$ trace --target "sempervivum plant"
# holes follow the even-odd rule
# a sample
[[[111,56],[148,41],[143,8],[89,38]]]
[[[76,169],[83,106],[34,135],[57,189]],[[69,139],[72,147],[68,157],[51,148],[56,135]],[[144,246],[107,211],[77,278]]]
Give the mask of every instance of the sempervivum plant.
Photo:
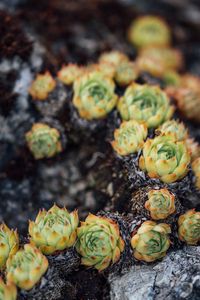
[[[116,152],[120,155],[126,155],[137,152],[138,151],[143,147],[144,141],[146,139],[147,135],[147,128],[145,124],[144,123],[140,123],[134,120],[129,120],[131,121],[125,121],[121,123],[120,128],[115,130],[114,133],[114,141],[111,142],[112,146]]]
[[[69,65],[64,65],[59,71],[57,75],[59,80],[65,84],[67,85],[71,85],[75,80],[76,79],[83,74],[84,69],[75,64],[67,64]]]
[[[138,70],[137,65],[133,62],[129,61],[127,62],[123,62],[119,64],[116,68],[116,70],[115,79],[118,84],[122,86],[125,86],[129,84],[135,80],[138,76]]]
[[[156,133],[157,135],[162,134],[166,134],[170,136],[174,139],[178,141],[181,141],[187,139],[188,135],[188,132],[185,126],[182,122],[179,122],[175,120],[169,120],[165,122],[156,130]]]
[[[99,58],[99,62],[100,64],[102,63],[106,65],[107,63],[108,65],[110,64],[116,67],[120,65],[121,63],[128,62],[129,59],[128,58],[125,54],[119,51],[115,50],[112,51],[103,53],[102,53]]]
[[[163,223],[157,224],[156,222],[150,221],[145,221],[138,229],[136,234],[134,234],[131,240],[131,245],[134,251],[133,254],[136,259],[141,260],[148,262],[152,262],[165,256],[167,251],[170,246],[170,241],[168,235],[171,231],[170,226],[167,224]]]
[[[134,20],[129,29],[128,33],[128,37],[130,41],[134,45],[139,48],[144,48],[150,46],[165,46],[169,45],[171,40],[171,36],[169,28],[165,21],[160,18],[156,16],[152,16],[148,16],[140,17],[135,20]]]
[[[168,92],[175,100],[179,110],[186,118],[193,120],[197,122],[200,122],[200,79],[199,77],[188,74],[187,74],[182,78],[180,86],[168,89]]]
[[[58,153],[62,151],[61,138],[59,131],[55,128],[52,128],[46,124],[42,123],[35,123],[32,127],[30,131],[26,133],[26,137],[27,145],[29,149],[33,155],[35,159],[49,158],[52,157]]]
[[[81,261],[83,265],[88,266],[92,266],[98,270],[101,271],[107,268],[110,264],[114,264],[120,259],[120,255],[124,248],[124,242],[120,235],[119,227],[117,223],[110,219],[106,217],[102,217],[89,214],[85,221],[81,223],[81,225],[77,231],[78,240],[76,246],[77,251],[82,256]]]
[[[187,211],[187,212],[179,217],[178,221],[179,229],[178,231],[179,239],[191,245],[196,245],[199,241],[200,243],[200,212],[195,212],[195,210],[194,209]]]
[[[139,70],[142,71],[148,72],[154,76],[163,77],[166,72],[170,70],[177,70],[181,68],[183,64],[183,60],[182,55],[178,50],[170,48],[162,48],[150,47],[142,50],[136,60]]]
[[[196,158],[200,157],[200,146],[198,142],[194,140],[196,139],[192,138],[190,138],[190,137],[185,140],[185,141],[188,149],[191,154],[191,161],[193,162]]]
[[[17,298],[17,289],[15,285],[16,284],[14,284],[10,282],[7,282],[6,285],[1,277],[0,279],[0,300],[16,300]]]
[[[144,85],[133,83],[126,90],[124,96],[120,98],[118,105],[118,109],[123,120],[128,120],[133,119],[146,122],[148,127],[152,128],[156,127],[161,124],[165,121],[171,118],[174,111],[174,107],[170,105],[169,100],[165,92],[158,87],[154,86]]]
[[[115,88],[115,85],[111,78],[105,76],[100,72],[89,72],[75,80],[74,85],[74,91],[73,104],[77,109],[81,117],[89,120],[93,119],[97,119],[105,117],[115,106],[118,98],[114,92]]]
[[[157,190],[150,190],[148,193],[148,201],[146,201],[145,206],[146,209],[150,211],[151,218],[155,220],[157,220],[166,219],[169,215],[174,213],[175,211],[175,198],[174,194],[171,193],[165,188]]]
[[[165,135],[161,135],[152,139],[148,139],[145,143],[143,149],[143,154],[140,158],[139,163],[140,168],[148,173],[149,177],[153,178],[157,178],[166,183],[171,183],[183,178],[187,174],[188,170],[188,166],[190,162],[190,155],[188,150],[184,141],[179,142],[174,140],[169,136]]]
[[[196,159],[192,162],[192,169],[194,173],[195,177],[195,184],[198,190],[199,189],[200,191],[200,157]]]
[[[1,224],[0,227],[0,268],[1,268],[5,267],[7,259],[8,259],[9,255],[15,254],[17,252],[19,245],[19,238],[17,232],[8,228],[5,224]]]
[[[18,250],[16,254],[11,255],[7,261],[6,268],[7,266],[6,274],[7,280],[15,283],[19,287],[25,290],[29,290],[33,288],[33,287],[41,278],[46,271],[48,267],[48,261],[46,257],[41,253],[41,251],[34,246],[30,244],[25,244],[23,249]]]
[[[72,246],[75,242],[77,234],[76,235],[76,230],[79,222],[77,209],[71,213],[68,212],[66,208],[60,208],[55,205],[47,211],[42,209],[37,216],[35,221],[30,221],[29,226],[29,233],[31,242],[37,246],[44,254],[48,255],[53,253],[58,250],[63,250]]]
[[[49,93],[53,91],[56,86],[56,82],[55,81],[49,72],[47,72],[43,74],[38,74],[36,78],[33,82],[29,90],[29,92],[34,99],[41,100],[45,100],[48,96]]]

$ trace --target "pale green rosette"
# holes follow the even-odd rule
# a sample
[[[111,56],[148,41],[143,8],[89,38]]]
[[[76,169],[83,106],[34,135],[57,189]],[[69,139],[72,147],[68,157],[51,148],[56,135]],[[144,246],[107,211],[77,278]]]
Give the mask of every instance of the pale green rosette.
[[[132,83],[126,90],[124,96],[120,98],[118,105],[118,109],[123,120],[129,120],[134,119],[134,120],[146,122],[147,126],[150,128],[154,128],[158,126],[167,120],[170,119],[174,111],[174,107],[170,105],[170,102],[165,92],[160,89],[160,88],[156,86],[143,85]]]

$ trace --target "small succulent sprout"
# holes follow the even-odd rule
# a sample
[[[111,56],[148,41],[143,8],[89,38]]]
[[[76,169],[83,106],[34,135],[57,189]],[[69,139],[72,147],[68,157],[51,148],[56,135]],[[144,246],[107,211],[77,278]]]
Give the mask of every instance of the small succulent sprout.
[[[81,117],[89,120],[102,118],[106,116],[115,106],[117,102],[118,98],[114,92],[115,88],[115,85],[111,78],[105,76],[100,72],[89,72],[75,80],[74,85],[74,91],[73,104],[77,109]]]
[[[136,234],[134,234],[131,240],[131,245],[134,251],[133,254],[136,259],[141,260],[147,262],[152,262],[165,256],[167,251],[170,246],[170,242],[168,234],[172,232],[169,225],[164,223],[157,224],[156,222],[150,221],[146,221],[141,225]]]
[[[144,49],[140,52],[136,62],[137,62],[138,68],[140,71],[144,71],[149,73],[153,75],[153,76],[162,77],[166,74],[167,71],[177,70],[181,68],[183,64],[183,58],[181,52],[178,50],[170,48],[162,48],[151,47]]]
[[[177,141],[182,141],[187,139],[188,137],[188,131],[183,122],[179,122],[173,119],[174,120],[169,120],[165,122],[159,127],[156,130],[156,134],[158,135],[162,134],[160,135],[166,134],[172,137],[172,139],[176,140]]]
[[[129,60],[129,58],[123,53],[119,51],[115,50],[112,51],[103,53],[102,53],[99,58],[99,63],[102,64],[102,63],[107,64],[111,64],[116,67],[118,66],[122,63],[130,61]]]
[[[189,137],[188,139],[187,137],[186,141],[185,139],[186,145],[191,155],[191,161],[193,162],[196,158],[200,157],[200,146],[198,142],[196,141],[195,140],[195,139]]]
[[[114,78],[115,72],[116,72],[116,68],[113,63],[100,62],[102,63],[94,64],[89,64],[86,68],[87,71],[90,72],[95,72],[93,71],[101,72],[104,76],[112,78]]]
[[[35,222],[30,221],[29,225],[29,229],[30,241],[41,250],[43,254],[47,255],[52,254],[56,251],[60,250],[60,251],[73,246],[76,240],[76,230],[78,226],[79,221],[78,214],[77,210],[71,213],[68,212],[66,208],[60,208],[55,205],[47,211],[45,210],[40,211],[36,218]]]
[[[110,219],[105,217],[96,216],[92,214],[89,214],[85,221],[81,223],[81,226],[77,229],[78,240],[76,246],[77,252],[82,256],[81,261],[83,265],[88,266],[92,266],[98,270],[101,271],[107,268],[110,264],[114,264],[120,259],[120,255],[123,251],[125,245],[123,240],[120,235],[119,227],[117,223]]]
[[[196,158],[192,163],[192,169],[194,173],[195,177],[195,184],[198,190],[199,189],[200,191],[200,157]]]
[[[5,224],[1,224],[0,227],[0,267],[1,269],[5,267],[7,259],[8,259],[9,255],[15,254],[17,252],[19,245],[19,238],[16,230],[9,229]]]
[[[133,120],[129,120],[131,121],[125,121],[121,123],[120,128],[115,130],[114,135],[114,141],[111,142],[113,149],[120,155],[126,155],[137,152],[138,151],[143,147],[144,141],[146,139],[147,135],[147,127],[145,123],[138,123],[140,122]]]
[[[140,170],[147,171],[149,178],[157,178],[166,183],[171,183],[181,179],[187,174],[188,170],[188,166],[190,162],[190,154],[188,150],[184,141],[179,142],[172,139],[171,136],[163,135],[151,139],[148,139],[145,143],[143,149],[143,154],[139,160],[139,164]]]
[[[11,282],[7,282],[6,285],[1,277],[0,278],[0,300],[16,300],[17,298],[17,290],[16,285]]]
[[[165,72],[163,76],[163,80],[166,87],[174,86],[177,87],[180,85],[181,81],[181,77],[176,71],[172,70],[169,70]]]
[[[62,151],[61,138],[59,131],[55,128],[52,128],[46,124],[40,123],[35,123],[32,127],[30,131],[26,133],[26,139],[28,147],[35,159],[49,158],[52,157],[58,153]]]
[[[34,246],[30,244],[25,244],[23,249],[18,250],[16,254],[11,255],[7,261],[7,272],[6,276],[8,281],[16,284],[20,289],[28,290],[32,289],[34,285],[38,282],[47,270],[48,266],[48,262],[47,258],[43,255],[39,249]]]
[[[70,64],[62,66],[62,67],[59,71],[57,75],[59,80],[63,83],[67,85],[69,85],[73,84],[74,81],[83,74],[84,70],[83,68],[75,64]]]
[[[170,119],[174,111],[174,107],[170,105],[170,102],[165,92],[156,86],[144,85],[133,83],[126,89],[124,96],[119,99],[118,105],[118,109],[123,120],[129,120],[133,119],[139,121],[146,122],[149,128],[154,128],[158,126],[167,120]]]
[[[145,207],[150,213],[152,219],[155,220],[159,220],[166,219],[167,217],[175,212],[175,198],[174,194],[171,193],[165,188],[157,190],[150,190],[148,193],[148,201],[145,202]]]
[[[200,212],[197,212],[193,209],[188,211],[187,212],[179,217],[178,222],[179,229],[178,230],[179,239],[185,242],[190,245],[196,245],[199,241],[200,243]]]
[[[183,88],[182,87],[175,89],[175,90],[172,95],[175,100],[179,111],[188,119],[193,120],[199,123],[200,123],[200,88],[199,90],[190,88]]]
[[[150,16],[145,16],[137,18],[137,19],[132,22],[128,32],[128,37],[130,42],[135,46],[139,48],[145,48],[149,46],[159,46],[157,47],[165,46],[169,45],[171,40],[171,36],[169,28],[165,21],[158,17],[149,15]]]
[[[47,99],[49,93],[53,91],[56,86],[56,82],[53,78],[49,72],[47,72],[43,74],[38,74],[36,78],[33,82],[29,90],[29,92],[33,98],[34,99],[39,100],[43,100]]]
[[[124,86],[128,85],[134,81],[138,76],[138,69],[135,63],[130,61],[126,62],[124,62],[118,65],[116,69],[115,79],[118,84],[122,86]]]

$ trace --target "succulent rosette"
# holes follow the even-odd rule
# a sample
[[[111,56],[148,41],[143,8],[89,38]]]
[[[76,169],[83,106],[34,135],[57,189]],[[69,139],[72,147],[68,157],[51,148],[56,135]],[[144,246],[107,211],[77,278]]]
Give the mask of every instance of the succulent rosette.
[[[178,222],[179,227],[178,231],[179,239],[185,242],[190,245],[196,245],[199,241],[200,243],[200,212],[195,212],[195,210],[193,209],[188,211],[187,212],[179,217]]]
[[[117,102],[118,96],[114,93],[115,85],[111,78],[107,77],[100,72],[89,72],[75,80],[74,85],[74,91],[73,104],[77,109],[81,117],[89,120],[93,119],[97,119],[105,117],[115,106]]]
[[[190,162],[190,155],[188,150],[184,141],[179,142],[172,139],[171,136],[163,135],[151,139],[148,139],[145,143],[143,149],[143,154],[140,158],[139,163],[140,168],[144,171],[147,171],[149,177],[153,178],[157,178],[166,183],[171,183],[181,179],[187,174],[188,170],[188,166]]]
[[[146,122],[147,126],[150,128],[154,128],[158,126],[167,120],[170,119],[174,111],[174,107],[170,105],[170,102],[165,92],[160,89],[160,88],[156,86],[142,85],[134,83],[127,88],[123,97],[121,97],[118,103],[118,109],[123,120],[129,120],[134,119],[134,120]]]
[[[165,122],[156,130],[156,133],[157,135],[164,134],[168,135],[172,137],[172,139],[179,141],[186,140],[188,137],[188,131],[184,125],[183,122],[179,122],[175,120],[169,120]]]
[[[52,128],[46,124],[40,123],[35,123],[32,127],[30,131],[26,133],[26,139],[28,147],[35,159],[49,158],[52,157],[58,153],[62,151],[61,138],[59,131],[55,128]]]
[[[199,189],[200,191],[200,157],[196,158],[192,163],[192,169],[194,173],[195,177],[195,184],[198,190]]]
[[[44,254],[48,255],[53,253],[59,250],[63,250],[70,247],[74,245],[77,236],[76,231],[79,221],[77,209],[70,214],[66,208],[60,208],[55,205],[47,211],[45,210],[40,211],[36,218],[35,222],[30,221],[29,225],[29,229],[30,241],[41,250]]]
[[[152,219],[157,220],[166,219],[167,217],[175,212],[175,198],[174,194],[171,193],[165,188],[157,190],[150,190],[148,193],[148,201],[145,202],[145,207],[150,213]]]
[[[71,85],[75,80],[76,79],[83,74],[84,70],[84,69],[79,66],[75,64],[67,64],[69,65],[64,65],[59,71],[57,75],[59,80],[65,84],[67,85]]]
[[[7,258],[8,260],[9,255],[15,254],[17,252],[19,245],[19,238],[16,230],[9,229],[5,224],[1,224],[0,227],[0,268],[4,268],[6,264]]]
[[[110,64],[116,67],[120,65],[121,63],[128,62],[129,60],[127,56],[123,53],[119,51],[115,50],[112,51],[108,52],[106,52],[102,53],[99,58],[99,63],[102,64],[102,63],[106,65],[106,64]]]
[[[133,120],[129,120],[131,121],[125,121],[121,123],[120,128],[115,130],[114,133],[114,141],[111,143],[114,150],[120,155],[126,155],[137,152],[138,151],[143,147],[144,141],[146,139],[147,135],[147,128],[146,124],[142,123],[138,123],[140,122]]]
[[[112,78],[114,78],[116,70],[116,69],[115,65],[111,63],[101,62],[102,63],[94,64],[90,64],[86,67],[86,71],[89,72],[95,72],[93,71],[101,72],[104,76]]]
[[[178,50],[170,48],[162,48],[151,47],[143,49],[140,53],[137,59],[137,64],[140,71],[143,71],[148,72],[154,76],[163,77],[166,73],[168,71],[177,70],[181,68],[183,64],[183,60],[182,55]]]
[[[195,140],[195,139],[189,137],[188,139],[187,137],[186,141],[185,139],[186,145],[191,155],[191,161],[193,162],[196,158],[200,157],[200,146],[198,142],[196,141]]]
[[[46,74],[38,74],[36,78],[33,82],[29,90],[29,92],[33,98],[39,100],[43,100],[47,99],[49,93],[53,91],[56,86],[56,82],[55,81],[49,72],[44,73]]]
[[[119,227],[117,223],[110,219],[105,217],[96,216],[92,214],[89,214],[85,221],[81,223],[81,226],[77,229],[78,240],[76,246],[77,252],[82,256],[81,261],[83,265],[88,266],[92,266],[98,270],[101,271],[107,268],[111,263],[113,264],[117,262],[120,258],[121,253],[124,249],[124,242],[120,235]]]
[[[134,45],[139,48],[144,48],[150,46],[165,46],[169,45],[171,40],[171,36],[169,28],[165,21],[158,17],[149,15],[149,16],[140,17],[133,21],[129,29],[128,34],[129,41]]]
[[[48,267],[48,262],[47,258],[43,255],[39,249],[34,246],[30,244],[25,244],[23,249],[18,250],[16,254],[11,255],[7,261],[6,268],[7,266],[7,272],[6,276],[8,281],[15,283],[18,287],[23,289],[28,290],[32,289],[35,284],[39,281],[46,271]]]
[[[167,251],[170,246],[170,241],[168,235],[171,231],[170,226],[167,224],[163,223],[157,224],[156,222],[150,221],[145,221],[140,227],[137,232],[138,233],[134,234],[131,240],[131,245],[134,251],[133,254],[136,259],[148,262],[152,262],[165,256]]]
[[[135,80],[138,76],[138,70],[137,65],[133,62],[129,61],[127,62],[123,62],[117,66],[116,70],[115,79],[118,84],[122,86],[125,86],[129,84]]]
[[[17,289],[15,285],[16,284],[14,284],[10,282],[7,282],[6,285],[2,279],[1,277],[0,279],[0,300],[16,300],[17,298]]]

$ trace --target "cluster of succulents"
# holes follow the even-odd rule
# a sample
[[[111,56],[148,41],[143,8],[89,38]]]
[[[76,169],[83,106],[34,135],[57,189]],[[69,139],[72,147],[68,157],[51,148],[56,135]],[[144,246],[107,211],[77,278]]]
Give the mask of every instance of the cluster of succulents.
[[[119,262],[128,251],[132,253],[134,258],[139,261],[152,262],[160,259],[165,256],[171,244],[171,235],[178,235],[179,240],[188,244],[195,245],[200,242],[200,213],[193,210],[184,210],[184,214],[177,216],[176,193],[172,193],[171,188],[176,191],[177,185],[189,174],[192,186],[196,191],[200,191],[200,148],[198,144],[189,134],[189,130],[183,122],[179,121],[173,117],[176,107],[184,117],[199,122],[199,78],[179,73],[183,66],[183,57],[179,51],[171,47],[171,35],[167,24],[160,18],[149,16],[140,18],[131,25],[129,32],[129,41],[137,47],[138,55],[135,61],[129,59],[127,55],[119,51],[115,50],[101,54],[97,63],[93,63],[83,66],[72,64],[65,65],[58,71],[56,79],[48,72],[37,75],[31,86],[29,92],[32,100],[45,106],[57,88],[63,91],[66,114],[64,110],[61,118],[64,125],[68,122],[67,111],[69,107],[76,115],[75,121],[89,124],[87,130],[97,121],[109,120],[112,125],[112,137],[106,132],[104,138],[111,151],[111,155],[115,162],[121,162],[126,173],[130,172],[126,164],[134,164],[134,172],[141,177],[146,184],[150,184],[150,190],[146,193],[147,199],[142,205],[142,209],[148,212],[148,220],[143,222],[132,233],[130,224],[135,218],[131,213],[127,216],[119,215],[126,225],[127,232],[132,235],[131,240],[123,231],[119,222],[110,215],[99,214],[95,215],[90,213],[83,222],[79,222],[78,209],[70,213],[66,208],[59,208],[56,204],[48,210],[41,210],[34,221],[30,221],[28,231],[28,243],[19,249],[19,238],[17,232],[9,229],[4,223],[0,227],[0,267],[6,281],[0,280],[0,299],[14,300],[17,296],[17,287],[23,290],[30,290],[39,284],[49,267],[48,256],[55,256],[68,251],[72,248],[80,258],[82,265],[102,271]],[[32,128],[24,135],[29,150],[36,160],[42,159],[53,158],[59,153],[63,151],[61,132],[55,127],[51,118],[50,122],[41,121],[33,124]],[[144,71],[161,80],[162,87],[148,83],[143,84],[142,78]],[[174,234],[171,229],[168,218],[173,216],[178,229]],[[127,176],[127,185],[130,189],[134,189],[134,181]],[[153,186],[152,182],[156,182],[157,186]],[[65,97],[69,91],[69,98]],[[70,131],[66,125],[66,132]],[[78,139],[81,132],[77,132]]]

